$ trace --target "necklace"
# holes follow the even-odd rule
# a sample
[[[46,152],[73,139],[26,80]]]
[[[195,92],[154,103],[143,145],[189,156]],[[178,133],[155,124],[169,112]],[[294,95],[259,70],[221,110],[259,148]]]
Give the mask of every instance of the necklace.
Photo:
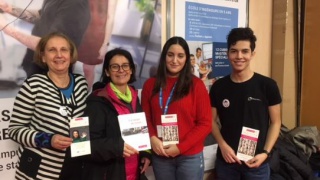
[[[70,80],[69,74],[66,75],[68,76],[60,76],[52,75],[48,72],[47,74],[49,78],[58,88],[65,88],[69,86]]]

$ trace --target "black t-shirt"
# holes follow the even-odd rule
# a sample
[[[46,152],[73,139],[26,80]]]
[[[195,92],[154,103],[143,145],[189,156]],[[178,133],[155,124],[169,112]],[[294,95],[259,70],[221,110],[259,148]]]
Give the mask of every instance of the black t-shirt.
[[[268,107],[274,105],[281,103],[282,99],[276,82],[272,79],[259,74],[255,73],[253,77],[247,81],[240,83],[236,83],[231,80],[230,75],[220,79],[214,83],[210,91],[211,106],[216,108],[221,124],[221,134],[226,142],[232,147],[235,152],[237,152],[240,137],[243,126],[260,130],[258,141],[256,154],[261,152],[263,150],[265,143],[270,121]],[[220,148],[217,155],[221,157]]]

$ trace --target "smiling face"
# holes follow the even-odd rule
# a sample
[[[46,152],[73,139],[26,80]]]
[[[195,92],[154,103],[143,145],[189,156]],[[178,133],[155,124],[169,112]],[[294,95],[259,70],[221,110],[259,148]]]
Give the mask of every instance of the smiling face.
[[[114,55],[110,61],[110,63],[108,69],[105,69],[105,71],[106,75],[110,77],[111,81],[119,90],[123,88],[120,87],[126,87],[129,81],[132,74],[132,70],[128,59],[125,56],[121,55]]]
[[[42,55],[42,60],[48,67],[48,68],[51,73],[60,74],[68,73],[68,71],[71,61],[71,56],[69,43],[64,38],[55,36],[50,39],[49,39],[45,47],[44,51]]]
[[[252,58],[255,54],[255,52],[252,52],[250,46],[250,41],[243,40],[239,40],[241,41],[237,41],[234,45],[231,45],[229,50],[228,53],[228,57],[232,66],[233,72],[237,73],[250,71],[250,63]]]
[[[78,131],[73,131],[73,138],[78,138],[79,136],[79,135]]]
[[[178,44],[175,44],[171,45],[167,52],[166,57],[166,64],[167,72],[169,77],[178,77],[181,71],[185,65],[186,63],[186,54],[183,48]]]

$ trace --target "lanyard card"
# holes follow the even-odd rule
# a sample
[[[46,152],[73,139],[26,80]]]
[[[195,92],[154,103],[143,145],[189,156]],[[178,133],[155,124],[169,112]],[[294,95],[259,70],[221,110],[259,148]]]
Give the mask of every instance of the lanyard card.
[[[241,136],[239,142],[237,153],[237,157],[241,160],[243,161],[247,161],[251,159],[255,156],[255,153],[257,145],[259,133],[259,130],[246,127],[243,127],[242,130]]]
[[[89,133],[89,118],[87,117],[77,117],[79,118],[75,118],[71,119],[70,124],[70,135],[72,139],[73,137],[73,142],[71,145],[71,157],[83,156],[84,155],[91,154],[90,138]]]
[[[162,136],[163,144],[164,146],[170,144],[178,144],[179,142],[178,126],[177,119],[177,114],[169,114],[165,115],[161,115],[162,129]]]

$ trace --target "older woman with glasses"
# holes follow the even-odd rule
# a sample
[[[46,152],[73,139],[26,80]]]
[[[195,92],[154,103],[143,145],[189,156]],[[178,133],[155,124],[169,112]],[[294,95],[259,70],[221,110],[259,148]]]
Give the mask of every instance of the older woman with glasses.
[[[135,66],[131,54],[125,50],[117,48],[108,52],[105,56],[102,72],[103,72],[100,82],[96,83],[91,94],[87,100],[87,107],[85,110],[85,115],[89,117],[90,125],[91,155],[85,158],[83,165],[82,174],[82,179],[102,179],[106,178],[112,180],[140,179],[150,163],[150,160],[148,159],[149,153],[145,152],[139,152],[128,144],[126,144],[122,138],[117,117],[122,114],[127,114],[141,112],[142,109],[139,103],[137,90],[127,84],[135,82]],[[138,168],[141,164],[142,168]]]

